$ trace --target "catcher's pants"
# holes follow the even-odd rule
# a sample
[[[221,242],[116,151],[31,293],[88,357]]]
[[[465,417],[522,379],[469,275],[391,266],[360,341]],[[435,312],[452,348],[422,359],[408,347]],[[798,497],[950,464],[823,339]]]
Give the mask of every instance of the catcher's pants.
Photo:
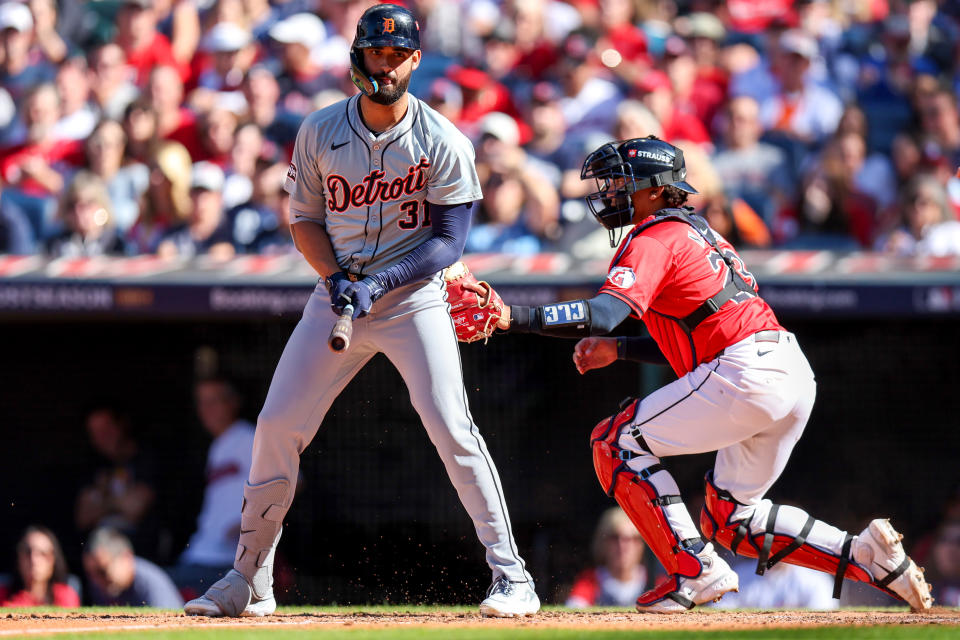
[[[459,349],[451,317],[447,310],[443,280],[438,276],[391,291],[375,304],[370,315],[354,320],[352,342],[345,352],[333,353],[326,342],[336,318],[325,287],[318,283],[282,353],[257,423],[249,483],[256,484],[284,477],[295,487],[300,455],[314,437],[332,402],[355,375],[376,353],[383,352],[398,370],[406,383],[411,399],[486,550],[486,560],[496,576],[501,574],[513,581],[530,580],[514,540],[504,495],[497,470],[476,424],[470,415],[463,383]]]
[[[642,455],[629,461],[629,467],[638,473],[657,462],[660,457],[717,451],[714,472],[714,485],[730,492],[740,504],[733,517],[750,521],[762,531],[772,503],[762,498],[782,472],[795,444],[801,436],[813,406],[816,390],[814,375],[793,334],[780,331],[779,342],[758,342],[751,336],[725,349],[724,353],[644,398],[633,421],[620,429],[619,446]],[[696,537],[699,533],[683,504],[673,504],[664,510],[671,525],[681,539]],[[810,537],[811,543],[839,554],[845,533],[818,520]],[[790,507],[783,512],[802,526],[806,516],[800,509]],[[631,433],[638,429],[650,452],[643,450]],[[663,492],[674,492],[676,486],[671,479]]]

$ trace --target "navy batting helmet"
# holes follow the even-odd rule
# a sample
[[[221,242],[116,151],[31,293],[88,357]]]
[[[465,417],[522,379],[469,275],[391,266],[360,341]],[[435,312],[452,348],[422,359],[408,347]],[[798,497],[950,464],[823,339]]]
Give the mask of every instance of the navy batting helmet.
[[[585,197],[591,211],[601,225],[610,230],[630,224],[633,217],[632,193],[651,187],[670,185],[689,193],[699,193],[685,181],[686,173],[682,150],[652,135],[645,138],[638,138],[603,145],[586,158],[581,173],[581,179],[596,178],[598,190]]]
[[[378,88],[377,83],[366,70],[361,53],[362,49],[377,47],[391,47],[420,50],[420,30],[418,22],[412,12],[405,8],[394,4],[378,4],[366,10],[358,21],[357,28],[351,51],[352,71],[351,75],[354,83],[361,91],[369,96],[375,94]]]

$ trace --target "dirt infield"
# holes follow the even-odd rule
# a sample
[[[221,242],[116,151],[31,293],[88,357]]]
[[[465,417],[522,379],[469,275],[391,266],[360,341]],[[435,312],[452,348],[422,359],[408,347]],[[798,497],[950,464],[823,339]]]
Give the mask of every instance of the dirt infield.
[[[336,613],[329,612],[278,614],[266,618],[218,619],[191,617],[175,613],[140,615],[132,613],[112,614],[72,613],[20,613],[0,614],[0,636],[64,632],[123,631],[161,629],[213,628],[277,628],[326,629],[360,627],[481,627],[514,626],[574,629],[588,627],[592,630],[722,630],[881,625],[917,625],[960,626],[960,610],[934,607],[929,613],[917,614],[901,611],[778,611],[756,612],[707,610],[668,616],[641,615],[625,611],[545,611],[534,617],[517,620],[482,619],[477,613],[423,612],[370,613],[366,612]]]

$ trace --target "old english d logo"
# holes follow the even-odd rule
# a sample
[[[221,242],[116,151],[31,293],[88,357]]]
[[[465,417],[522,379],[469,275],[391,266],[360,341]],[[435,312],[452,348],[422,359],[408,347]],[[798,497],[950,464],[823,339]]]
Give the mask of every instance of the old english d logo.
[[[386,16],[383,20],[383,24],[382,31],[385,33],[393,33],[395,30],[395,20],[392,18],[387,18]]]

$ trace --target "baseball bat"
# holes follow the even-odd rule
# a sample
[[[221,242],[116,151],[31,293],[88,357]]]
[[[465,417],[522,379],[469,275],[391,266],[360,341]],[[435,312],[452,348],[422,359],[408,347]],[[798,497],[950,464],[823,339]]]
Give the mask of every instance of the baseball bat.
[[[354,309],[353,305],[349,304],[344,307],[340,316],[337,320],[331,331],[328,339],[328,343],[331,349],[335,352],[341,352],[348,348],[352,337],[353,326],[352,323],[352,316]]]

